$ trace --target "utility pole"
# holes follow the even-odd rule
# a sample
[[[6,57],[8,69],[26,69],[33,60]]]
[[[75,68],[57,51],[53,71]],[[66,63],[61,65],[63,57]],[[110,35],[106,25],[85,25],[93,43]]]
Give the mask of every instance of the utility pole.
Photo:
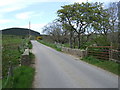
[[[29,40],[30,38],[30,32],[31,24],[29,20],[29,22]]]

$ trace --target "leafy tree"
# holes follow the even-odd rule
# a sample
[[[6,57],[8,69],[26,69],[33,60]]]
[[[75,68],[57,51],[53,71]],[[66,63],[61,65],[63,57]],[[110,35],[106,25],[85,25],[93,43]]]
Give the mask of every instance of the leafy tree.
[[[86,32],[86,28],[91,26],[95,28],[96,29],[98,29],[99,24],[100,23],[101,23],[103,17],[101,17],[101,14],[105,14],[103,13],[107,14],[104,12],[103,11],[102,3],[90,3],[86,2],[88,3],[81,3],[83,4],[76,3],[69,5],[62,6],[62,9],[58,10],[57,13],[61,22],[65,22],[63,23],[65,27],[70,28],[68,29],[72,35],[70,35],[70,38],[73,37],[71,36],[75,34],[73,32],[75,31],[77,33],[78,43],[78,47],[79,49],[81,45],[81,41],[82,37],[81,39],[82,34]],[[72,40],[71,38],[70,40],[70,41]],[[99,20],[99,23],[98,22]]]

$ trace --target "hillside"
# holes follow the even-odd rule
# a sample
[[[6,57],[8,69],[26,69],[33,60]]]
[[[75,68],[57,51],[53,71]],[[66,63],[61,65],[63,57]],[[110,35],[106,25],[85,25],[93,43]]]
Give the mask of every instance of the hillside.
[[[29,29],[25,28],[10,28],[2,30],[2,34],[5,35],[29,35]],[[30,30],[30,35],[36,36],[40,36],[40,33],[32,30]]]

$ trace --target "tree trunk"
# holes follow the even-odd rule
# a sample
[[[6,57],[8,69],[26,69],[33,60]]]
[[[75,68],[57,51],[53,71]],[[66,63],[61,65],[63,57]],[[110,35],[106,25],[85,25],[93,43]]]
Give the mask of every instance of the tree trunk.
[[[75,48],[75,43],[76,37],[74,37],[73,40],[73,48]]]
[[[80,40],[81,42],[80,37],[80,33],[78,33],[78,49],[80,49],[81,44]]]
[[[70,39],[69,40],[70,48],[73,48],[73,44],[72,39],[73,38],[72,31],[70,31]]]

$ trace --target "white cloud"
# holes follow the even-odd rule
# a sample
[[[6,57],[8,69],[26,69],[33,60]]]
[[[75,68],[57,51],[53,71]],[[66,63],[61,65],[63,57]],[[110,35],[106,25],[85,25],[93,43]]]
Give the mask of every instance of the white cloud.
[[[13,1],[9,0],[0,0],[0,12],[1,14],[5,14],[9,12],[16,11],[24,8],[31,4],[32,4],[32,1],[30,4],[29,0],[28,2],[25,0],[11,0]]]
[[[2,24],[7,23],[12,21],[13,20],[5,19],[0,19],[0,24]]]
[[[7,6],[5,7],[10,6],[17,6],[24,5],[28,5],[32,3],[31,1],[35,1],[33,0],[28,0],[30,1],[24,0],[0,0],[0,7],[4,7]]]
[[[13,1],[9,0],[0,0],[0,6],[1,10],[0,8],[0,14],[2,12],[6,13],[4,12],[9,12],[24,8],[28,6],[29,5],[40,2],[73,2],[71,3],[76,2],[80,2],[78,3],[84,2],[88,2],[86,1],[91,2],[113,2],[112,0],[28,0],[30,1],[26,0],[11,0]],[[114,0],[114,2],[116,2],[120,1],[118,0]]]
[[[0,14],[0,19],[4,18],[2,17],[4,16]]]
[[[18,19],[29,19],[31,17],[33,17],[31,16],[35,13],[31,12],[24,12],[22,13],[16,14],[15,18],[16,17]]]
[[[0,9],[0,13],[4,13],[2,14],[6,13],[18,10],[24,8],[26,6],[20,6],[22,7],[16,6],[11,6],[9,7],[4,7]]]
[[[13,5],[17,5],[15,4],[20,5],[18,4],[24,5],[22,4],[27,5],[38,2],[86,2],[87,0],[28,0],[30,1],[26,0],[11,0],[13,1],[9,0],[0,0],[0,6],[4,6]],[[118,2],[120,0],[113,0],[115,1],[109,0],[88,0],[88,3],[89,1],[92,2],[90,1],[95,2],[101,2],[99,1],[104,2],[112,2],[110,1],[114,2]]]
[[[31,12],[25,12],[19,13],[15,15],[16,19],[29,20],[27,19],[31,20],[33,16],[33,19],[35,17],[39,17],[37,16],[42,17],[44,14],[44,12],[40,12],[38,13],[34,11],[29,11]]]
[[[0,0],[0,6],[6,6],[14,3],[14,4],[18,2],[20,0],[11,0],[13,1],[9,0]]]

